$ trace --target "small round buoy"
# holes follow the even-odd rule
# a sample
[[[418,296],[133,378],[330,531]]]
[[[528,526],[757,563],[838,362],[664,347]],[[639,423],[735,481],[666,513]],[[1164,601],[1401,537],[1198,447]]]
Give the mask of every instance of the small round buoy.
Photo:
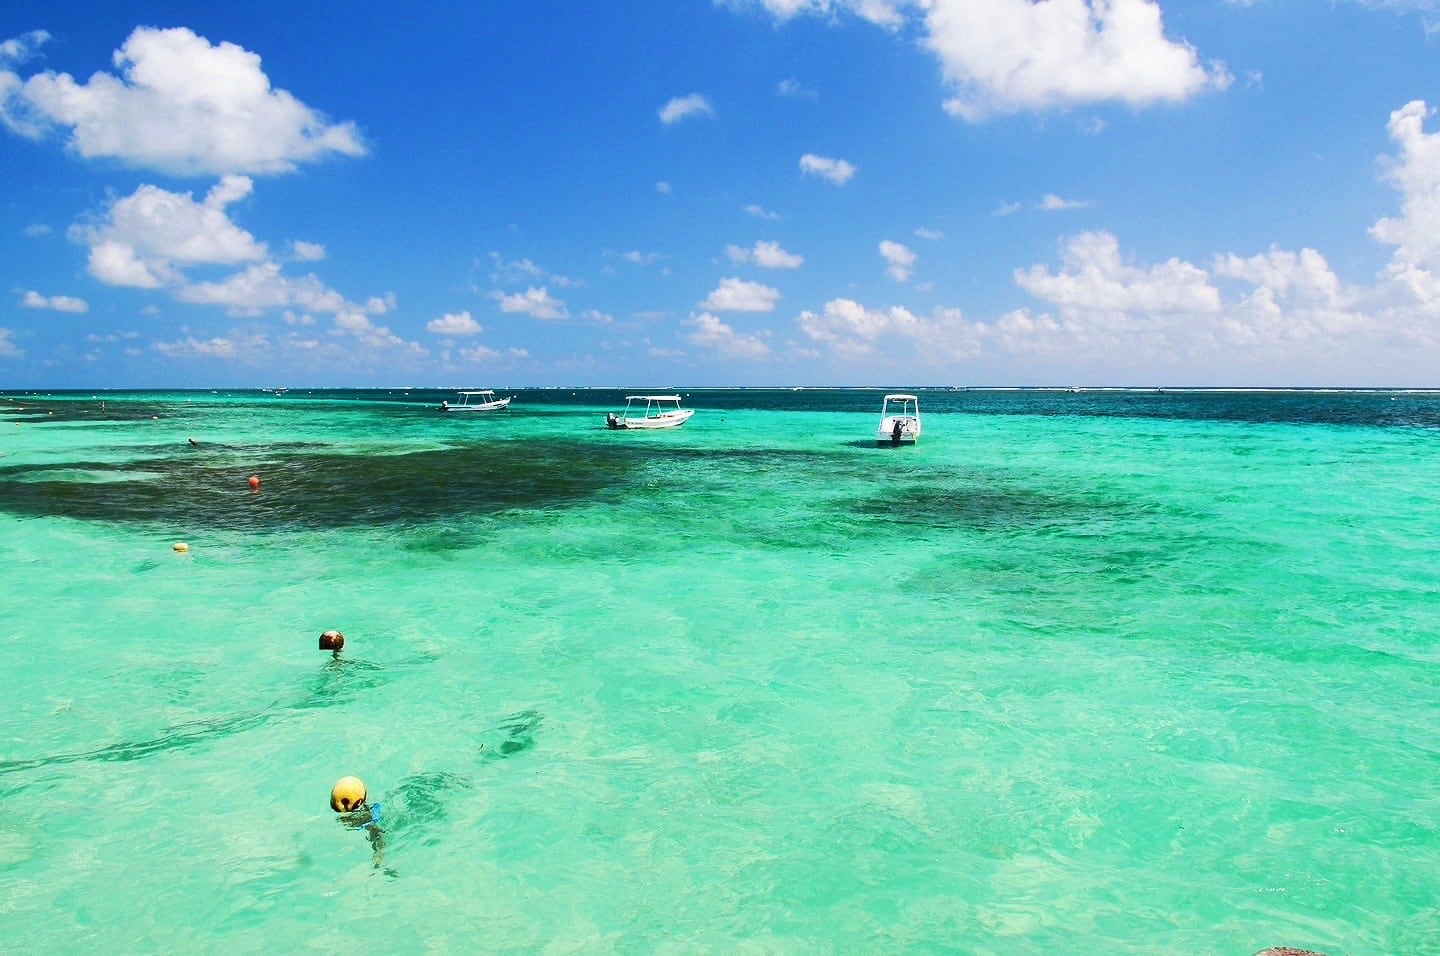
[[[248,478],[249,487],[253,490],[258,490],[261,485],[261,479],[257,476],[253,475]]]
[[[330,803],[331,808],[337,812],[348,812],[356,810],[365,803],[367,795],[365,784],[359,778],[352,776],[346,776],[337,781],[331,790]]]
[[[172,545],[173,550],[178,553],[185,553],[189,551],[189,545],[184,542],[177,542]]]
[[[343,648],[345,640],[343,635],[340,631],[331,629],[323,632],[319,639],[319,650],[329,650],[337,652]]]
[[[152,420],[158,420],[158,416],[152,416]]]

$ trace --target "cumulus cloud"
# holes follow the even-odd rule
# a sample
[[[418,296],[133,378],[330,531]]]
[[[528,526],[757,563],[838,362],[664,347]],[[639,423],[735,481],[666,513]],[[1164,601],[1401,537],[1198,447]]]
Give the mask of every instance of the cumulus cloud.
[[[269,309],[286,308],[332,313],[351,308],[341,294],[330,288],[312,273],[302,277],[284,276],[278,263],[267,261],[252,266],[221,280],[186,284],[176,289],[174,295],[177,300],[189,303],[222,306],[237,314],[258,315]]]
[[[884,240],[879,243],[879,252],[887,263],[886,274],[895,280],[902,283],[907,281],[913,276],[915,263],[918,257],[912,250],[902,244],[889,240]]]
[[[473,348],[461,349],[459,353],[461,358],[470,362],[481,363],[501,358],[503,353],[487,346],[480,345]]]
[[[715,316],[707,312],[693,317],[685,323],[696,330],[687,337],[690,342],[724,358],[745,359],[759,359],[770,355],[770,348],[757,336],[738,333],[730,326]]]
[[[1080,200],[1071,200],[1065,199],[1055,194],[1046,194],[1036,206],[1043,211],[1060,211],[1087,208],[1091,206],[1091,202]]]
[[[660,253],[653,252],[643,253],[637,250],[633,250],[623,253],[622,258],[627,262],[641,266],[649,265],[665,257]]]
[[[35,56],[40,47],[50,39],[50,34],[44,30],[32,30],[18,37],[0,41],[0,67],[4,67],[21,64]]]
[[[89,311],[88,303],[84,299],[70,296],[59,295],[55,296],[45,296],[33,290],[26,292],[20,303],[23,308],[49,310],[70,313],[84,313]]]
[[[334,329],[329,333],[333,336],[353,338],[366,350],[375,353],[408,355],[412,357],[423,357],[429,352],[417,343],[405,340],[391,331],[388,327],[375,324],[361,311],[347,308],[337,312],[334,317]]]
[[[292,244],[292,257],[297,261],[320,261],[326,257],[326,250],[324,245],[300,240],[295,240]]]
[[[937,241],[945,238],[944,232],[939,230],[926,227],[919,227],[913,233],[918,237],[930,241]]]
[[[732,277],[722,279],[718,287],[698,306],[706,311],[729,312],[769,312],[774,310],[776,303],[781,297],[780,291],[757,282],[751,282]]]
[[[66,73],[42,72],[22,81],[11,71],[0,72],[0,121],[20,135],[38,139],[57,127],[69,131],[68,147],[86,159],[114,159],[133,166],[184,176],[236,173],[277,174],[338,154],[360,156],[366,151],[354,123],[333,123],[283,89],[273,89],[257,55],[227,41],[215,45],[186,28],[159,29],[139,26],[112,57],[120,75],[98,72],[82,84]]]
[[[803,174],[813,175],[826,180],[838,186],[843,186],[857,173],[857,168],[845,160],[819,156],[814,154],[806,154],[799,160],[799,166]]]
[[[782,22],[804,14],[831,17],[847,13],[892,30],[911,24],[921,33],[921,45],[938,59],[945,84],[954,94],[942,104],[950,114],[975,122],[992,115],[1115,101],[1137,107],[1179,102],[1209,90],[1226,90],[1233,80],[1222,63],[1203,64],[1192,45],[1166,37],[1159,3],[1149,0],[893,0],[721,0],[730,7],[763,9]]]
[[[1370,233],[1378,242],[1396,247],[1386,270],[1388,279],[1407,288],[1419,300],[1428,303],[1440,303],[1440,286],[1436,282],[1435,271],[1440,268],[1440,134],[1426,134],[1423,123],[1434,114],[1423,101],[1412,101],[1390,115],[1387,129],[1391,138],[1400,147],[1400,155],[1385,160],[1384,177],[1401,192],[1402,200],[1399,217],[1383,217],[1372,226]]]
[[[854,361],[882,354],[895,356],[898,350],[906,359],[919,358],[929,362],[952,361],[975,357],[980,353],[982,331],[966,321],[958,309],[939,309],[929,318],[920,317],[904,307],[870,309],[851,299],[839,298],[827,302],[822,312],[803,311],[797,321],[803,333],[841,359]]]
[[[659,118],[663,124],[669,125],[691,116],[714,115],[715,111],[712,105],[706,97],[698,93],[693,93],[686,96],[673,98],[666,103],[658,112]]]
[[[7,328],[0,328],[0,358],[18,358],[23,357],[24,352],[16,346],[13,340],[14,330]]]
[[[752,249],[748,249],[734,245],[727,245],[726,250],[727,257],[732,261],[738,263],[753,263],[761,268],[782,269],[797,269],[806,262],[803,256],[791,253],[783,249],[777,241],[757,241]]]
[[[775,221],[780,218],[779,214],[767,209],[759,204],[746,204],[743,208],[747,214],[759,219],[770,221]]]
[[[717,0],[718,4],[740,9],[761,8],[782,22],[804,14],[830,17],[841,12],[848,12],[865,20],[887,29],[897,29],[906,22],[902,11],[912,0]]]
[[[481,334],[484,328],[475,321],[468,310],[453,314],[445,314],[440,318],[432,320],[426,324],[427,330],[436,334],[448,336],[467,336]]]
[[[938,57],[945,78],[957,92],[944,104],[947,111],[972,122],[994,114],[1112,101],[1138,107],[1165,102],[1179,102],[1207,90],[1228,88],[1232,78],[1222,65],[1203,66],[1194,47],[1165,37],[1160,6],[1151,0],[1052,0],[1043,4],[1022,0],[932,0],[924,6],[925,46]]]
[[[89,272],[105,284],[154,289],[182,281],[180,267],[204,264],[230,265],[266,258],[267,246],[230,220],[225,207],[251,194],[252,180],[243,176],[226,176],[198,203],[191,193],[174,193],[152,185],[141,185],[132,195],[113,201],[96,223],[72,228],[71,237],[90,246]]]
[[[1072,238],[1063,251],[1061,272],[1052,274],[1045,265],[1015,270],[1015,280],[1021,288],[1038,298],[1068,309],[1100,309],[1126,312],[1165,313],[1216,312],[1220,307],[1220,295],[1203,269],[1173,258],[1163,263],[1147,267],[1125,262],[1120,253],[1118,238],[1107,232],[1086,232]]]
[[[548,320],[568,319],[569,314],[563,301],[553,298],[545,287],[536,288],[532,286],[525,293],[508,294],[498,291],[492,292],[489,296],[498,303],[502,312],[525,314],[537,319]]]

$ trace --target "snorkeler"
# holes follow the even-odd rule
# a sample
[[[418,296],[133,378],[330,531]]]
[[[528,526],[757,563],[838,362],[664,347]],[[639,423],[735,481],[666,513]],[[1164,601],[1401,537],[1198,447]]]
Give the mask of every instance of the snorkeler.
[[[353,776],[347,776],[340,779],[332,788],[329,805],[339,816],[340,821],[348,828],[365,830],[373,852],[373,866],[379,868],[383,860],[384,840],[380,824],[382,812],[382,804],[369,804],[366,786],[360,779]]]
[[[318,646],[319,650],[332,650],[334,658],[339,658],[345,642],[344,635],[340,631],[331,629],[323,632],[319,639]]]

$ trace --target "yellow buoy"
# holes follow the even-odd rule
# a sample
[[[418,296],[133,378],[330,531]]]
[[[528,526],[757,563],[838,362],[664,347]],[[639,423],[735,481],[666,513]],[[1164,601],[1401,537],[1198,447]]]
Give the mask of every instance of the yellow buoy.
[[[348,812],[356,810],[366,802],[367,792],[364,782],[353,776],[346,776],[337,781],[331,791],[330,802],[331,808],[337,812]]]
[[[176,542],[172,547],[175,552],[180,553],[188,552],[189,548],[188,544],[184,542]]]

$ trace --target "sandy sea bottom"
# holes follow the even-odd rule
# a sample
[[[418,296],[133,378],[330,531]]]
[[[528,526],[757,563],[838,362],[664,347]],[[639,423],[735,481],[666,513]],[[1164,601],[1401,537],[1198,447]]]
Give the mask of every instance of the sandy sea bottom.
[[[926,432],[916,448],[875,447],[879,392],[686,394],[693,421],[665,434],[606,432],[613,395],[525,393],[503,417],[440,416],[437,394],[10,396],[0,401],[0,674],[0,941],[36,953],[96,944],[124,951],[462,950],[589,951],[1248,953],[1281,943],[1343,953],[1440,953],[1440,754],[1431,710],[1440,684],[1436,397],[921,393]],[[332,782],[358,774],[383,807],[379,848],[326,806]],[[316,648],[327,627],[348,638],[339,660]]]

